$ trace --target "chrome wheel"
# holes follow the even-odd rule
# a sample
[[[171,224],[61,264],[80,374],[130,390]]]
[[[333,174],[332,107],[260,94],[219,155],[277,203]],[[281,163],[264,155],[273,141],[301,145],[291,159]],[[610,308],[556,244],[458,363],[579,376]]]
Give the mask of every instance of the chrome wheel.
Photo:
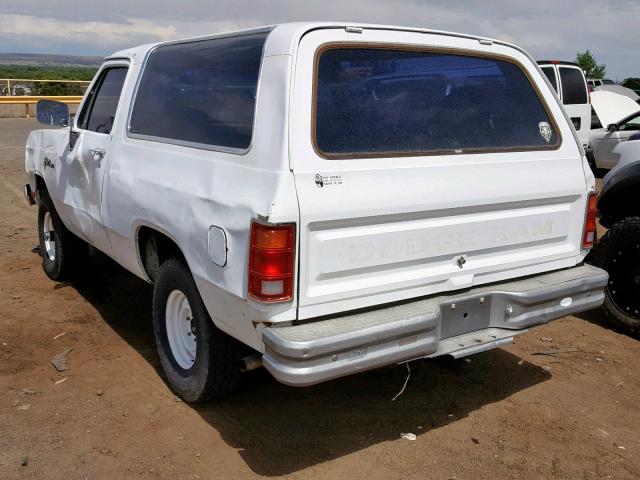
[[[165,313],[166,329],[168,342],[175,361],[182,368],[186,370],[192,367],[195,361],[197,347],[195,325],[193,318],[191,307],[185,295],[180,290],[173,290],[168,296]]]
[[[48,211],[44,214],[43,225],[43,231],[45,250],[44,254],[46,254],[50,261],[55,261],[56,253],[56,241],[54,228],[52,219],[51,215]]]

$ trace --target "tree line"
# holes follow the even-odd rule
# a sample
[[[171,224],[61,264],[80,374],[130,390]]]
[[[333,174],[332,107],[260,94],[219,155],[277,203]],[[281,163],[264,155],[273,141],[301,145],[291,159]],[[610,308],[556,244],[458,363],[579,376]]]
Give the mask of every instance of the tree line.
[[[13,65],[0,65],[0,79],[67,80],[74,80],[91,81],[98,68],[90,67],[14,65]],[[87,85],[61,82],[48,82],[46,83],[20,84],[15,84],[12,88],[12,94],[17,95],[83,95]],[[6,95],[8,94],[6,85],[0,84],[0,93]]]

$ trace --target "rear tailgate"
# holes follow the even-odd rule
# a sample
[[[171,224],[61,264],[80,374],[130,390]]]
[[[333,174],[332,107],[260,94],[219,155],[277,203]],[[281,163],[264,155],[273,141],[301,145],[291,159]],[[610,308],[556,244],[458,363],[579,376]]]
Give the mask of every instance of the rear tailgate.
[[[357,36],[338,29],[310,32],[301,41],[296,67],[291,132],[291,159],[300,206],[299,318],[306,318],[472,286],[574,265],[582,259],[581,236],[584,221],[586,186],[579,150],[554,96],[525,56],[513,48],[497,45],[482,45],[476,40],[425,34],[366,29]],[[539,150],[467,153],[463,150],[444,154],[392,156],[378,155],[374,158],[328,159],[315,148],[309,134],[314,134],[312,103],[308,101],[313,90],[314,54],[319,47],[329,42],[351,42],[355,41],[438,46],[497,55],[512,55],[523,64],[529,65],[528,74],[537,81],[551,117],[557,121],[558,147]]]

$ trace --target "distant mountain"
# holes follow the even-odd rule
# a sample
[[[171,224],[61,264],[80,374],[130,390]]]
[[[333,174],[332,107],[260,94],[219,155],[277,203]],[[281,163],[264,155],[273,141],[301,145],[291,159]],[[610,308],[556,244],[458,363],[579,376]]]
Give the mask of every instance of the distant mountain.
[[[42,66],[88,67],[99,67],[103,61],[103,57],[91,56],[62,55],[44,54],[0,53],[0,65],[19,65]]]

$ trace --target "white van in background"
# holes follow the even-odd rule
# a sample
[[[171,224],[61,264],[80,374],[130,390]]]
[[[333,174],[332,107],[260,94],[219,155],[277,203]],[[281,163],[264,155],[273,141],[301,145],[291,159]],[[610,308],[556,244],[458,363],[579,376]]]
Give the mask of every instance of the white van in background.
[[[579,66],[574,63],[555,60],[541,60],[536,61],[557,93],[578,134],[583,146],[587,148],[589,144],[589,138],[591,123],[591,111],[589,95],[586,79],[583,72]]]

